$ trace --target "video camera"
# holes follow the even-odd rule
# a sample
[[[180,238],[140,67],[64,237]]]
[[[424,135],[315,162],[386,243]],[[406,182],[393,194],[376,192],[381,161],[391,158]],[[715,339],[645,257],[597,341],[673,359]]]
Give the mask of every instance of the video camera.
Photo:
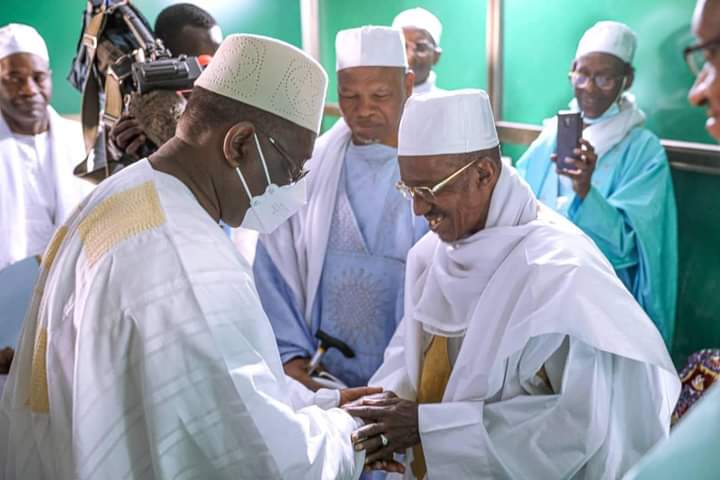
[[[182,55],[175,57],[154,35],[148,22],[129,0],[88,0],[77,50],[68,79],[72,85],[82,93],[82,104],[81,117],[87,156],[74,170],[75,175],[96,183],[109,176],[133,161],[115,150],[108,140],[109,131],[127,109],[134,95],[143,95],[154,90],[190,90],[202,71],[202,67],[198,58]]]

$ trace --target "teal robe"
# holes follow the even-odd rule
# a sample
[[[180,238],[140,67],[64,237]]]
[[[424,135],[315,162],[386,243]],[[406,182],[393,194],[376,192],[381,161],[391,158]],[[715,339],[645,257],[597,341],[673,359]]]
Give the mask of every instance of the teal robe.
[[[720,440],[720,385],[714,385],[710,391],[694,406],[672,431],[670,437],[656,446],[625,476],[623,480],[675,480],[679,479],[704,480],[714,480],[720,478],[720,456],[717,451]]]
[[[657,137],[645,128],[637,127],[629,131],[628,135],[598,159],[592,178],[592,187],[584,200],[576,196],[568,179],[557,175],[555,165],[550,158],[556,148],[555,128],[546,128],[517,163],[518,170],[542,202],[565,215],[593,239],[612,264],[618,276],[644,309],[660,331],[667,345],[671,344],[673,334],[677,292],[677,227],[676,208],[671,176],[666,154]]]

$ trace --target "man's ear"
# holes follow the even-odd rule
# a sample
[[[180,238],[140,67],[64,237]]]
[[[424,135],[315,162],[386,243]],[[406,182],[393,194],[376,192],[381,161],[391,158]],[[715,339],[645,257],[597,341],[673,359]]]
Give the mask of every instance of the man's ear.
[[[225,160],[231,168],[235,169],[249,157],[255,149],[254,139],[255,127],[251,122],[244,121],[236,124],[229,128],[225,135],[223,142],[223,152]]]
[[[497,162],[491,158],[491,157],[487,156],[480,159],[477,164],[477,171],[479,172],[479,176],[478,183],[480,187],[486,187],[494,182],[494,179],[499,176],[499,170]]]
[[[410,69],[408,69],[405,75],[404,81],[405,85],[406,97],[408,98],[412,95],[413,91],[414,84],[415,78],[415,73]]]
[[[439,61],[442,54],[442,50],[440,47],[437,47],[435,48],[433,65],[434,67]]]
[[[622,91],[626,91],[630,89],[634,81],[634,72],[632,69],[629,74],[626,75],[625,79],[625,83]]]

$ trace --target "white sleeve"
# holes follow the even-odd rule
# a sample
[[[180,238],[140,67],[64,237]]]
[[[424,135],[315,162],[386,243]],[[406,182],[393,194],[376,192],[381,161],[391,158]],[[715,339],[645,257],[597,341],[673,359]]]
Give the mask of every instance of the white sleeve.
[[[419,411],[419,427],[429,478],[570,478],[587,462],[605,439],[611,399],[611,379],[612,357],[571,339],[570,346],[558,393],[539,395],[521,394],[491,403],[480,401],[468,401],[421,405]],[[521,353],[517,369],[507,371],[506,383],[524,387],[533,381],[535,370],[528,376],[523,374],[523,357],[527,349]],[[546,356],[547,364],[557,360]]]
[[[146,444],[134,447],[133,451],[146,450],[158,478],[174,478],[184,471],[192,472],[195,478],[233,479],[274,478],[289,479],[357,479],[363,471],[364,455],[353,450],[350,434],[360,425],[350,416],[338,408],[324,410],[314,405],[295,409],[282,369],[270,326],[252,292],[226,281],[236,303],[207,314],[196,302],[194,296],[183,292],[134,309],[132,322],[140,329],[133,337],[143,351],[143,361],[133,365],[133,377],[141,386]],[[223,298],[223,285],[214,285],[206,292],[214,298]],[[203,287],[193,284],[196,296],[204,295]],[[243,312],[240,320],[235,312]],[[136,464],[132,457],[129,463]]]
[[[328,409],[338,407],[340,400],[340,391],[335,389],[328,389],[322,388],[314,392],[293,378],[287,375],[285,376],[289,391],[290,399],[291,403],[295,409],[300,409],[311,405],[315,405],[323,409]]]

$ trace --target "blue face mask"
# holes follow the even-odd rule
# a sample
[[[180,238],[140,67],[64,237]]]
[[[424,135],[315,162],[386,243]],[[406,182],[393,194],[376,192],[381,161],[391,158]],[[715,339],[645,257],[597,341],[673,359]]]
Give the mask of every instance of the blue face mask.
[[[588,125],[592,125],[596,123],[602,122],[611,118],[615,116],[620,113],[620,108],[618,102],[614,102],[603,114],[598,117],[594,118],[586,118],[583,114],[583,122]]]

